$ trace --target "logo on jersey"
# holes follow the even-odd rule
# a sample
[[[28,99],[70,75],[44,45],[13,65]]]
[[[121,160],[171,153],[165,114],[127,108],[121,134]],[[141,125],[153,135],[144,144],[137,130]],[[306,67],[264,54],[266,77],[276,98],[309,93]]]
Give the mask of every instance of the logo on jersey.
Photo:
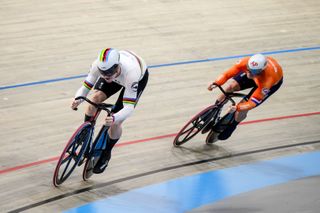
[[[138,86],[138,82],[134,82],[131,87],[131,89],[135,92],[137,92]]]
[[[262,94],[265,96],[271,91],[267,88],[263,88],[262,90]]]
[[[100,84],[98,86],[99,89],[102,89],[104,85],[104,82],[100,82]]]

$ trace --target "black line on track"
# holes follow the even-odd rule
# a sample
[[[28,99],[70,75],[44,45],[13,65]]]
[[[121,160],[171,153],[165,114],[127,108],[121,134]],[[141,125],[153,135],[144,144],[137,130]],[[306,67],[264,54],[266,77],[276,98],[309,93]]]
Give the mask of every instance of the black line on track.
[[[39,202],[24,206],[14,210],[9,211],[8,213],[15,213],[24,211],[52,202],[68,197],[75,195],[92,190],[105,187],[114,184],[150,175],[162,172],[176,169],[191,166],[210,162],[229,158],[242,156],[259,153],[282,149],[293,147],[303,146],[308,145],[320,143],[320,139],[316,141],[312,141],[300,143],[285,145],[274,147],[243,152],[228,155],[224,156],[207,159],[178,165],[163,168],[143,173],[130,176],[107,182],[84,188],[67,193],[50,198]]]

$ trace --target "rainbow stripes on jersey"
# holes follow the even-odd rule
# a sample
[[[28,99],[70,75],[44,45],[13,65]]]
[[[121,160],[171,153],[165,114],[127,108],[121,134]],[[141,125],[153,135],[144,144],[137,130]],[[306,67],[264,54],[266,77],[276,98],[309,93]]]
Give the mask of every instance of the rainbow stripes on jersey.
[[[111,52],[112,48],[109,48],[102,50],[100,54],[99,60],[102,62],[104,62],[108,60],[109,53]]]
[[[126,104],[131,104],[135,105],[136,103],[136,99],[132,98],[123,98],[123,103]]]
[[[83,86],[87,88],[89,90],[91,90],[93,88],[93,84],[89,83],[91,82],[85,81],[83,82]]]

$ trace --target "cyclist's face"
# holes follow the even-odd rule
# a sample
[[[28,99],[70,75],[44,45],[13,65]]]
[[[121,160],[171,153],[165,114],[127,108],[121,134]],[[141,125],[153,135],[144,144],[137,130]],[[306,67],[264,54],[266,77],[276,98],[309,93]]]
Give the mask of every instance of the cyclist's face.
[[[120,66],[118,66],[116,72],[112,75],[111,76],[105,75],[101,75],[104,80],[108,83],[111,83],[120,73]]]
[[[249,71],[247,72],[246,73],[248,79],[253,79],[254,75]]]

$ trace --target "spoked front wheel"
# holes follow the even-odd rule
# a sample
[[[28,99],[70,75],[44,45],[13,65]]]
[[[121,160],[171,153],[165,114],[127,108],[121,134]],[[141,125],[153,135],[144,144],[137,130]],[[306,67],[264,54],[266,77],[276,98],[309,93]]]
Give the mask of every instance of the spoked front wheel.
[[[90,122],[86,122],[80,126],[70,139],[63,151],[56,166],[54,173],[53,179],[53,183],[56,187],[63,183],[71,174],[75,168],[79,163],[82,159],[91,138],[92,130],[93,128]]]
[[[173,142],[174,146],[179,146],[185,143],[198,134],[201,130],[207,126],[215,115],[217,110],[219,109],[215,106],[217,105],[212,105],[203,110],[194,116],[178,133],[175,138]]]

